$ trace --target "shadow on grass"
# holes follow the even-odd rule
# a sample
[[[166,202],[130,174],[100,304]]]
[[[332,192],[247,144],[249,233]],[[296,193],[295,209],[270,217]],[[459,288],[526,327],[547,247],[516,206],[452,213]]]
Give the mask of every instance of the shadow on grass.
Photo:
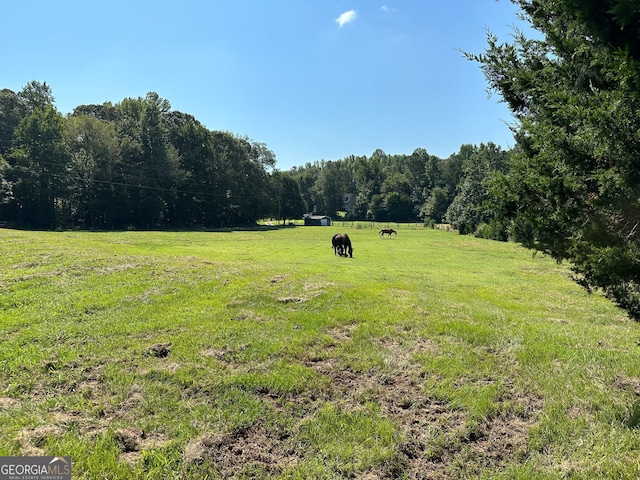
[[[640,401],[635,401],[624,414],[619,414],[619,420],[626,428],[633,429],[640,429]]]

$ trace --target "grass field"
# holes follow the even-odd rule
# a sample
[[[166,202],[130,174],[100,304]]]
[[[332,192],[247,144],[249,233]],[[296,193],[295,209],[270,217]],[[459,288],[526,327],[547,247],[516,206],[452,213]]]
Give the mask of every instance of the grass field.
[[[569,279],[566,268],[514,245],[412,226],[401,226],[391,239],[379,239],[375,225],[330,226],[219,232],[31,232],[0,229],[0,456],[37,455],[73,456],[73,479],[330,478],[539,478],[640,478],[640,328],[607,300],[584,292]],[[355,258],[334,256],[330,236],[341,229],[351,235]]]

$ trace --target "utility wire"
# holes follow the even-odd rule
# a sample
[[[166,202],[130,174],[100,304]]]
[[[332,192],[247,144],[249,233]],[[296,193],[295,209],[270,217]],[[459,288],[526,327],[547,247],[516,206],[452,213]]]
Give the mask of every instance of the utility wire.
[[[171,188],[159,187],[148,185],[137,184],[86,178],[79,176],[57,174],[50,172],[35,172],[27,167],[17,166],[13,166],[12,169],[16,169],[37,176],[43,175],[54,178],[76,180],[84,182],[96,183],[131,188],[161,191],[172,193],[178,193],[190,195],[217,197],[224,197],[229,198],[226,192],[222,193],[201,192],[184,190]]]

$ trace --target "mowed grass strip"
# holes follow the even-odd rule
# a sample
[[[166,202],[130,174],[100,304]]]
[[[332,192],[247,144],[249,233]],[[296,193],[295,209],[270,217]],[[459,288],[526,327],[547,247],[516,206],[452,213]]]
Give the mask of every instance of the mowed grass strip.
[[[377,225],[349,224],[332,227],[303,227],[220,232],[29,232],[0,229],[0,455],[72,455],[74,478],[579,478],[638,478],[640,435],[640,332],[637,325],[599,295],[589,295],[573,283],[564,267],[510,243],[498,243],[410,225],[397,225],[398,236],[380,239]],[[347,231],[354,245],[354,259],[335,256],[329,239],[337,231]]]

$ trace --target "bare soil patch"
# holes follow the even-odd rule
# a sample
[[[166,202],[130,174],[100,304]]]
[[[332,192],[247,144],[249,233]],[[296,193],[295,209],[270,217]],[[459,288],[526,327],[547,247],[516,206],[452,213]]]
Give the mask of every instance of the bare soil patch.
[[[117,444],[121,452],[121,457],[130,464],[135,464],[142,456],[142,451],[152,448],[160,447],[168,441],[167,436],[154,433],[150,434],[138,428],[129,427],[119,429],[114,432],[114,436]]]
[[[304,293],[300,295],[290,295],[277,297],[276,300],[280,303],[305,303],[325,293],[325,288],[334,284],[328,282],[323,283],[306,283],[303,288]],[[271,283],[277,283],[281,280],[270,279]]]
[[[10,409],[18,407],[21,403],[17,400],[9,397],[0,397],[0,409]]]
[[[171,343],[158,343],[151,346],[147,349],[146,354],[158,358],[165,358],[170,354],[172,345]]]
[[[63,429],[55,425],[44,425],[32,428],[26,428],[21,431],[18,439],[21,445],[21,455],[26,456],[41,456],[45,454],[44,448],[49,437],[63,434]]]
[[[501,413],[472,429],[467,426],[467,416],[463,410],[450,408],[447,404],[426,394],[424,388],[426,376],[418,364],[410,360],[417,354],[428,354],[436,349],[428,340],[420,339],[403,343],[390,339],[382,342],[381,347],[385,352],[385,364],[388,369],[359,372],[336,369],[337,362],[327,359],[316,362],[309,362],[319,373],[332,379],[328,401],[339,401],[356,406],[369,402],[377,402],[402,431],[405,439],[399,448],[397,464],[404,465],[403,474],[409,479],[436,478],[464,478],[480,467],[498,468],[500,464],[516,456],[525,458],[528,434],[542,408],[541,400],[533,396],[522,396],[511,386],[507,386],[498,401],[506,407],[496,409]],[[336,342],[348,340],[355,324],[348,327],[334,330],[332,335]],[[374,478],[392,478],[390,472],[367,472]],[[460,472],[458,465],[466,465],[465,470]]]
[[[275,435],[259,425],[238,429],[233,432],[202,436],[189,442],[183,454],[183,463],[185,468],[201,465],[206,463],[213,464],[221,478],[239,478],[249,474],[256,475],[258,471],[266,475],[272,475],[282,473],[283,469],[296,463],[299,457],[286,435]]]

